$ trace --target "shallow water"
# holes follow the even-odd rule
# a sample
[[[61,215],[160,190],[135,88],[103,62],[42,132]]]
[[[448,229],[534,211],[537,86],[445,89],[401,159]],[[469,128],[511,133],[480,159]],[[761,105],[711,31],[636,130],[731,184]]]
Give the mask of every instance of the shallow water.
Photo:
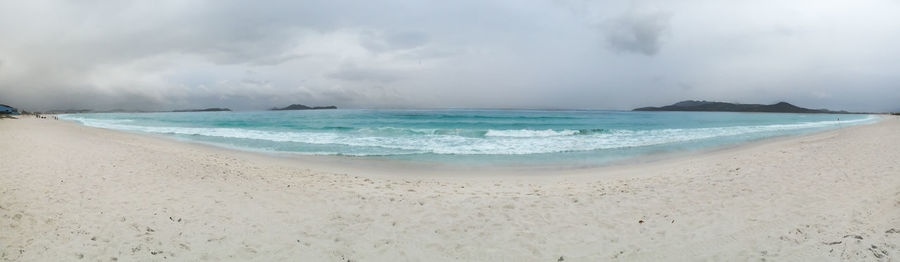
[[[876,122],[878,117],[867,115],[800,114],[704,112],[561,111],[523,110],[311,110],[301,111],[204,112],[170,113],[110,113],[61,115],[62,119],[75,121],[90,126],[120,130],[168,135],[178,138],[255,151],[283,152],[318,155],[337,155],[408,160],[426,162],[484,164],[568,164],[591,165],[653,153],[706,148],[739,143],[770,137],[812,132],[845,126]]]

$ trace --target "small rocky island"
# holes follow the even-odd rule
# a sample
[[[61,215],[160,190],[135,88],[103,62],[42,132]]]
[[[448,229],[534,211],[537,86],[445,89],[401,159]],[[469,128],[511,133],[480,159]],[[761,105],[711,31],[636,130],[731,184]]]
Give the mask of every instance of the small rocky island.
[[[230,109],[226,108],[208,108],[204,109],[196,109],[176,110],[171,111],[173,112],[210,112],[227,111],[231,111]]]
[[[783,113],[850,113],[846,111],[833,111],[825,109],[811,109],[799,107],[786,102],[781,102],[769,105],[755,104],[744,104],[720,102],[688,100],[666,106],[658,107],[645,107],[633,109],[633,111],[682,111],[735,112],[760,112]]]
[[[337,107],[335,106],[320,106],[312,107],[300,104],[293,104],[286,107],[280,108],[276,107],[269,110],[277,111],[284,110],[314,110],[333,109],[337,109]]]

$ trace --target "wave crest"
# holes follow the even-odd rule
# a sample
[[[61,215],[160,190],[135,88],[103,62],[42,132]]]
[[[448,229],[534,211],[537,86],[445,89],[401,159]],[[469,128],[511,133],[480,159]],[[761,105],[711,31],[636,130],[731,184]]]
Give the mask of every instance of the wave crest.
[[[229,127],[197,127],[159,126],[126,119],[103,119],[62,115],[63,119],[74,120],[88,126],[131,131],[192,136],[216,137],[222,140],[245,139],[273,142],[291,142],[290,149],[299,152],[315,154],[332,154],[365,155],[375,152],[384,155],[393,155],[414,153],[421,154],[464,155],[519,155],[586,151],[659,145],[709,139],[795,130],[835,127],[842,125],[863,123],[878,119],[873,116],[856,120],[803,122],[790,124],[754,125],[698,128],[634,130],[618,129],[565,129],[561,130],[545,129],[452,129],[448,128],[424,129],[385,127],[356,129],[330,126],[328,130],[296,130],[237,128]],[[353,153],[347,153],[334,148],[354,148]]]

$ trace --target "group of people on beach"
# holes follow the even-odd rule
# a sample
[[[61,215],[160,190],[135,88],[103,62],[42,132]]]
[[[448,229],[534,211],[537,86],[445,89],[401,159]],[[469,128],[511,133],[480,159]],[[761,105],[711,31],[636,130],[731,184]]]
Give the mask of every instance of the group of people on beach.
[[[43,119],[49,119],[47,118],[49,117],[38,114],[34,114],[32,115],[36,118]],[[57,116],[50,116],[50,119],[59,120]]]

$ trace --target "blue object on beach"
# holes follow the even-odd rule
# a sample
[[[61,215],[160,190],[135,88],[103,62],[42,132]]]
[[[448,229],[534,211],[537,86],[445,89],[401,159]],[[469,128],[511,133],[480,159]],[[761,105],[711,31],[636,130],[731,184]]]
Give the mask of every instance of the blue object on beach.
[[[11,114],[18,115],[18,113],[17,109],[7,105],[1,104],[0,105],[0,114]]]

